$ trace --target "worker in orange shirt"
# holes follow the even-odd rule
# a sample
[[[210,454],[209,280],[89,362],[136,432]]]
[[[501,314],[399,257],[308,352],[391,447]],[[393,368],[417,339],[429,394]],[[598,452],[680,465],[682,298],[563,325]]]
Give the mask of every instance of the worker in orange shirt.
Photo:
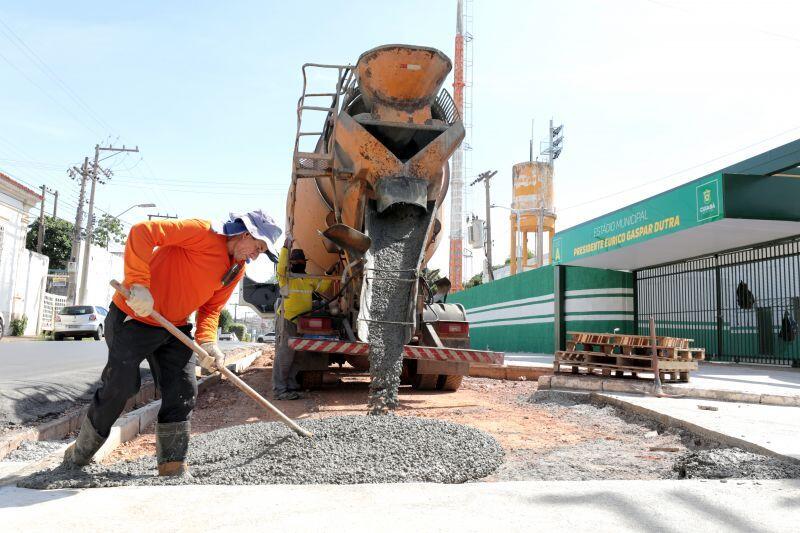
[[[104,327],[109,353],[107,363],[101,375],[101,387],[96,391],[75,443],[66,450],[63,463],[69,467],[86,466],[108,437],[112,426],[123,410],[127,400],[138,392],[140,385],[139,365],[147,358],[161,395],[162,402],[156,426],[156,445],[159,476],[188,475],[186,460],[190,430],[190,417],[196,398],[195,358],[192,351],[148,316],[156,310],[186,334],[191,332],[190,315],[196,311],[196,339],[211,357],[198,363],[211,372],[224,364],[224,356],[216,342],[219,315],[244,273],[244,263],[266,252],[273,261],[277,261],[273,242],[283,233],[272,218],[259,210],[241,214],[232,214],[227,222],[217,224],[197,219],[142,222],[131,227],[124,255],[125,284],[131,292],[127,300],[119,293],[114,295]]]

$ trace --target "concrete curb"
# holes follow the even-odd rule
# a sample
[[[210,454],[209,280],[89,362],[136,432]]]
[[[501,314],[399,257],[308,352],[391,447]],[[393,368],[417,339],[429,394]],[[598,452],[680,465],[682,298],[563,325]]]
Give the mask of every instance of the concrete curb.
[[[595,404],[606,405],[611,405],[624,411],[642,416],[659,422],[669,427],[675,427],[684,429],[701,437],[718,442],[724,445],[740,448],[764,455],[775,457],[782,460],[794,463],[800,463],[799,459],[779,453],[746,440],[712,430],[684,420],[635,404],[628,402],[623,399],[595,392],[591,392],[590,401]]]
[[[470,365],[469,372],[469,377],[477,377],[494,379],[522,381],[523,380],[531,381],[539,379],[544,376],[548,376],[552,374],[552,367],[547,367],[543,366],[539,367],[526,365],[486,365],[478,363]]]
[[[554,375],[539,377],[538,384],[538,389],[565,389],[584,390],[596,392],[621,392],[639,394],[647,394],[651,389],[651,385],[647,382],[611,378],[607,379],[598,377],[586,376]],[[800,396],[748,393],[724,390],[695,388],[665,384],[661,387],[665,393],[685,397],[733,402],[800,407]]]
[[[41,424],[36,427],[17,431],[0,438],[0,461],[19,447],[22,442],[26,441],[49,440],[58,440],[78,430],[89,407],[85,406],[75,411],[62,416],[55,420]],[[153,381],[143,383],[138,393],[127,402],[124,412],[129,411],[135,405],[146,404],[159,396]]]

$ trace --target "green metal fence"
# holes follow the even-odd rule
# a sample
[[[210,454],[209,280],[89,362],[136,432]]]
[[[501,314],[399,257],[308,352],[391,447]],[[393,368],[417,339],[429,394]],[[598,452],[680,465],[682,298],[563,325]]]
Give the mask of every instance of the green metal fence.
[[[800,366],[800,340],[791,325],[800,321],[800,236],[783,240],[636,271],[637,326],[640,332],[646,331],[649,315],[655,318],[659,335],[693,338],[696,346],[705,347],[711,360]]]
[[[451,295],[448,301],[463,304],[467,311],[472,346],[510,352],[553,353],[555,349],[563,347],[563,335],[565,331],[630,332],[634,331],[633,278],[632,273],[590,268],[558,266],[551,265],[502,279]]]

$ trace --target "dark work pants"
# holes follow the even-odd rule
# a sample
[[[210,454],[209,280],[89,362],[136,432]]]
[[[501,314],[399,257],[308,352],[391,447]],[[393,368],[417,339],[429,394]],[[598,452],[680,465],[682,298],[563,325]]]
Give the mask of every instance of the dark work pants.
[[[290,337],[296,336],[297,329],[297,325],[279,315],[276,318],[277,332],[275,356],[273,363],[273,369],[272,382],[275,395],[279,395],[291,390],[299,390],[299,385],[296,379],[298,371],[295,361],[295,351],[289,347],[288,342]]]
[[[144,359],[148,360],[154,379],[160,391],[162,403],[158,416],[159,423],[181,422],[189,420],[195,401],[197,390],[195,371],[195,358],[193,352],[165,329],[144,324],[133,319],[125,321],[126,315],[112,303],[104,324],[105,339],[109,349],[108,361],[101,375],[101,386],[95,393],[87,416],[101,437],[107,437],[113,424],[122,412],[127,401],[139,391],[141,383],[139,366]],[[189,336],[191,329],[191,324],[178,328]]]

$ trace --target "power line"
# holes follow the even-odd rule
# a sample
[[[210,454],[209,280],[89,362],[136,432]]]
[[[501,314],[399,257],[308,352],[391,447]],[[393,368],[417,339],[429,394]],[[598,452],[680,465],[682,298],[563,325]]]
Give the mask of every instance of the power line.
[[[0,53],[0,57],[29,82],[42,92],[47,97],[67,113],[85,128],[95,136],[99,132],[90,126],[55,98],[39,84],[31,78],[21,69],[8,59],[4,54]]]
[[[82,108],[101,128],[110,131],[114,131],[113,127],[105,121],[45,63],[37,53],[27,45],[23,39],[19,37],[6,22],[0,19],[0,23],[5,29],[4,33],[8,39],[30,59],[40,70],[60,87],[66,95]]]
[[[698,168],[702,167],[711,163],[775,139],[793,131],[800,129],[800,126],[796,126],[770,137],[706,161],[649,181],[606,195],[598,197],[573,205],[557,209],[558,213],[591,204],[597,203],[597,201],[607,199],[636,190]]]
[[[800,39],[787,35],[778,33],[748,24],[740,23],[736,23],[740,26],[749,30],[753,30],[772,37],[788,40],[800,43]],[[698,11],[684,8],[680,6],[670,4],[656,0],[645,0],[648,2],[655,5],[685,13],[691,15],[696,15]]]

